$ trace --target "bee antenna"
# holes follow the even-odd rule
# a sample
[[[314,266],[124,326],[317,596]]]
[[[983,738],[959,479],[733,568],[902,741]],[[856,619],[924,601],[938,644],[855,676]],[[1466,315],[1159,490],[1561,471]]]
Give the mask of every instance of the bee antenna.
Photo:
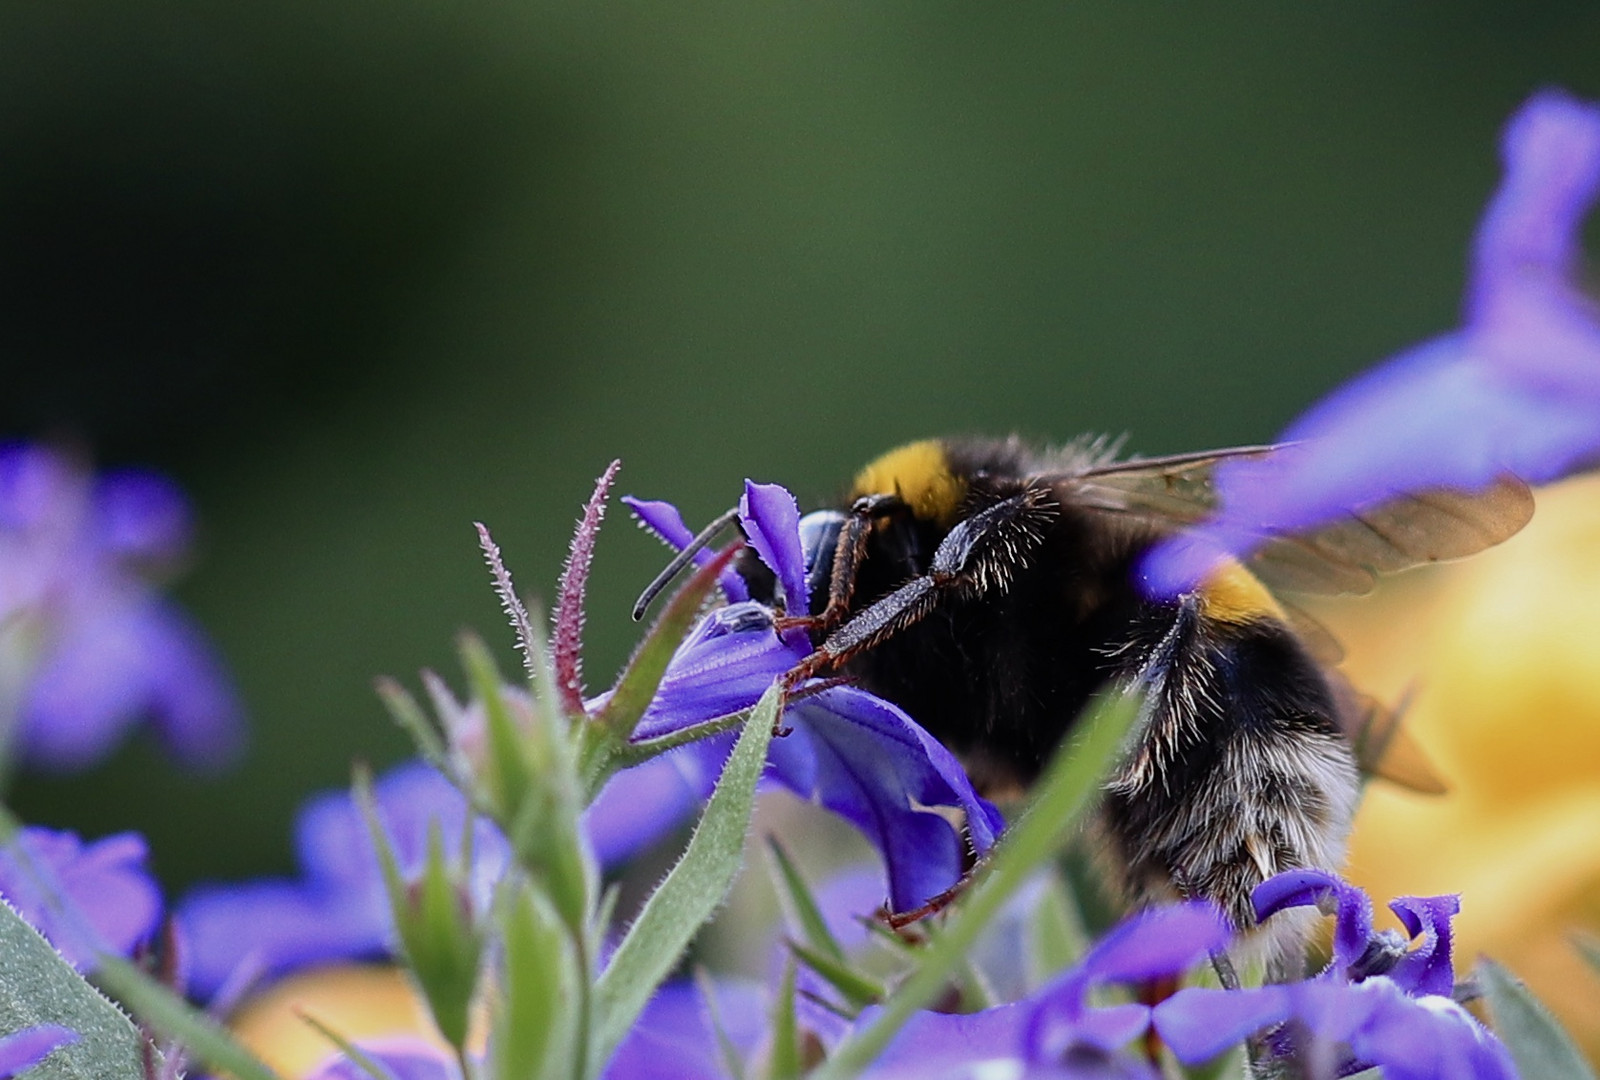
[[[740,511],[735,506],[711,521],[682,549],[641,593],[632,610],[632,616],[635,621],[640,621],[651,603],[689,564],[697,553],[706,547],[724,530],[736,521]]]

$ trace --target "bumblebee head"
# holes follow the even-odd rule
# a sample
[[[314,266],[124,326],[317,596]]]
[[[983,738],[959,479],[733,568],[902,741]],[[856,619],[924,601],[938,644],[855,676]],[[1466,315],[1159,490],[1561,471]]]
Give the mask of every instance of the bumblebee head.
[[[939,440],[924,440],[904,445],[883,455],[870,463],[857,474],[850,493],[851,500],[874,495],[897,495],[919,520],[946,527],[954,523],[967,494],[967,482],[953,466],[945,443]]]

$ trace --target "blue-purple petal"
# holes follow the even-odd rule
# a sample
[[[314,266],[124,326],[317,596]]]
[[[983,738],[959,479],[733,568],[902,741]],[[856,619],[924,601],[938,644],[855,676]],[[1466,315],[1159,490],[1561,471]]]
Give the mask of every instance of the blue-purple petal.
[[[1530,483],[1547,482],[1600,460],[1600,310],[1577,281],[1581,221],[1600,187],[1600,109],[1554,91],[1533,97],[1509,124],[1504,142],[1505,177],[1478,231],[1463,328],[1417,346],[1344,386],[1291,425],[1282,438],[1300,445],[1266,459],[1236,462],[1218,470],[1215,480],[1222,511],[1212,521],[1156,547],[1141,564],[1141,584],[1150,595],[1169,596],[1194,587],[1224,554],[1246,555],[1273,534],[1311,529],[1404,494],[1442,487],[1477,491],[1508,472]]]
[[[1199,901],[1146,909],[1124,920],[1089,950],[1079,967],[1089,984],[1136,982],[1181,974],[1211,953],[1226,947],[1234,934],[1231,925],[1221,909],[1209,902]]]
[[[459,1068],[453,1059],[442,1049],[415,1037],[392,1037],[385,1039],[363,1040],[357,1046],[368,1058],[386,1072],[390,1080],[461,1080]],[[371,1073],[364,1067],[339,1054],[308,1075],[307,1080],[372,1080]]]
[[[709,1009],[698,985],[684,981],[665,983],[653,996],[603,1072],[603,1080],[722,1080],[725,1076]],[[715,984],[717,1015],[721,1030],[741,1056],[749,1057],[762,1039],[767,1026],[766,993],[758,984],[724,979]]]
[[[1556,89],[1536,93],[1508,123],[1502,139],[1502,157],[1507,171],[1481,222],[1474,246],[1472,283],[1467,312],[1472,319],[1496,319],[1499,299],[1519,292],[1527,283],[1528,270],[1552,275],[1563,284],[1573,282],[1582,262],[1580,227],[1600,185],[1600,109]]]
[[[897,910],[913,909],[952,886],[962,876],[964,838],[934,807],[959,807],[965,815],[965,832],[977,854],[988,851],[1004,823],[997,809],[977,795],[956,758],[895,706],[853,687],[836,687],[794,702],[785,715],[792,734],[774,741],[769,757],[780,782],[853,822],[885,856],[892,903]]]
[[[700,741],[659,756],[613,776],[582,815],[581,824],[601,867],[613,868],[678,829],[693,816],[715,786],[720,767],[730,751],[729,736]]]
[[[20,831],[12,844],[0,849],[0,894],[79,971],[92,971],[97,951],[127,956],[152,935],[161,917],[163,905],[160,890],[146,867],[147,847],[142,837],[134,833],[116,834],[85,845],[73,833],[29,826]]]
[[[806,615],[810,609],[806,579],[805,562],[798,531],[800,516],[796,500],[784,487],[771,484],[758,484],[747,480],[745,491],[740,503],[740,518],[748,541],[761,559],[774,573],[782,589],[787,612],[792,615]]]
[[[1517,1074],[1507,1050],[1458,1004],[1444,997],[1411,998],[1395,983],[1385,978],[1375,978],[1343,988],[1352,1007],[1364,1015],[1344,1039],[1359,1065],[1381,1067],[1389,1080],[1454,1080],[1465,1077],[1475,1080],[1515,1080]]]
[[[635,730],[634,739],[653,738],[698,723],[751,708],[765,691],[802,656],[773,633],[770,611],[758,604],[746,602],[717,609],[703,619],[675,653],[653,700]]]
[[[141,469],[119,469],[102,474],[95,483],[93,496],[98,546],[110,555],[153,564],[169,563],[182,557],[190,543],[194,521],[188,503],[176,485],[160,474]]]
[[[0,1038],[0,1080],[7,1080],[36,1065],[56,1049],[77,1042],[80,1037],[77,1032],[58,1024],[42,1024],[17,1031]]]
[[[1279,911],[1298,906],[1320,906],[1329,898],[1336,902],[1333,967],[1341,973],[1354,965],[1365,953],[1372,936],[1372,910],[1370,900],[1362,889],[1347,884],[1337,876],[1319,869],[1303,869],[1283,872],[1257,886],[1251,895],[1257,921],[1263,921]]]
[[[1452,894],[1426,898],[1406,897],[1396,899],[1388,905],[1400,919],[1414,942],[1421,937],[1388,974],[1407,994],[1450,996],[1454,988],[1451,918],[1460,912],[1460,896]]]
[[[1163,1041],[1183,1064],[1195,1065],[1211,1060],[1265,1028],[1281,1023],[1288,1018],[1291,1005],[1288,992],[1284,987],[1269,986],[1260,988],[1232,991],[1194,987],[1182,989],[1153,1008],[1153,1025]]]
[[[684,524],[676,507],[665,501],[639,499],[633,496],[623,496],[621,501],[628,506],[640,524],[677,551],[688,546],[695,534]],[[729,601],[735,603],[748,600],[748,590],[742,578],[732,569],[726,569],[718,577],[719,586]],[[714,558],[712,551],[703,549],[694,556],[695,565],[702,566]]]
[[[966,1014],[952,1014],[923,1011],[913,1015],[877,1060],[874,1071],[925,1069],[930,1071],[948,1068],[959,1063],[998,1059],[1021,1059],[1027,1031],[1033,1020],[1033,1010],[1029,1003],[1017,1002]],[[874,1006],[862,1011],[857,1026],[869,1025],[882,1009]]]

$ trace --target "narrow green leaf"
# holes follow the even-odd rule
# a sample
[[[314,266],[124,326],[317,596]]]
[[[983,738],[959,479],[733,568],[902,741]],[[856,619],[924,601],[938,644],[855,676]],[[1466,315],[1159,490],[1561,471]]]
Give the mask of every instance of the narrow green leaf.
[[[757,782],[763,772],[781,697],[776,684],[762,696],[740,736],[682,857],[644,904],[596,985],[595,1062],[606,1063],[659,984],[665,979],[696,934],[724,900],[742,863]]]
[[[720,1060],[727,1075],[734,1080],[745,1080],[744,1062],[737,1048],[728,1034],[722,1019],[714,982],[705,968],[697,966],[694,971],[694,979],[703,999],[716,1041]]]
[[[343,1035],[328,1026],[311,1014],[301,1011],[297,1013],[300,1019],[333,1045],[353,1064],[364,1072],[372,1080],[396,1080],[393,1072]]]
[[[770,1021],[771,1034],[764,1080],[793,1080],[800,1076],[803,1068],[795,998],[796,966],[792,957],[786,964],[778,991],[773,1000]]]
[[[1510,1051],[1520,1074],[1530,1080],[1595,1080],[1595,1074],[1576,1045],[1551,1014],[1516,976],[1492,960],[1480,958],[1477,969],[1493,1017],[1495,1030]]]
[[[504,893],[499,910],[503,963],[503,973],[490,1047],[491,1075],[498,1080],[526,1080],[581,1075],[575,1040],[585,1002],[580,990],[574,946],[551,902],[524,883]]]
[[[528,737],[511,713],[502,694],[502,682],[492,656],[481,640],[472,635],[463,635],[460,642],[460,654],[474,694],[484,709],[486,743],[485,750],[486,764],[485,775],[490,799],[503,828],[513,819],[527,798],[535,775],[548,771],[550,747]],[[545,761],[534,760],[540,750],[544,751]]]
[[[612,693],[596,720],[618,745],[629,739],[648,705],[653,699],[673,654],[699,615],[705,602],[716,586],[718,577],[736,554],[739,545],[732,545],[694,573],[675,593],[629,660]]]
[[[102,955],[95,977],[97,981],[153,1030],[185,1047],[193,1058],[216,1072],[229,1074],[237,1080],[279,1080],[277,1074],[236,1040],[218,1021],[191,1006],[178,995],[130,963],[120,958]]]
[[[1077,961],[1087,947],[1088,939],[1075,898],[1061,872],[1049,874],[1046,885],[1032,914],[1029,926],[1028,975],[1030,985],[1037,986]]]
[[[859,971],[840,958],[815,950],[803,943],[790,941],[789,946],[796,956],[837,991],[853,1006],[858,1009],[881,1001],[888,993],[882,982],[865,973]]]
[[[845,953],[830,929],[809,887],[778,840],[769,836],[766,844],[772,878],[785,919],[800,935],[802,941],[814,952],[822,954],[839,963],[847,961]]]
[[[142,1036],[123,1012],[74,971],[46,941],[8,905],[0,901],[0,1032],[9,1033],[43,1023],[61,1024],[79,1033],[79,1042],[56,1050],[26,1075],[31,1080],[142,1080]]]
[[[375,681],[376,693],[396,724],[408,733],[423,759],[449,777],[454,773],[444,741],[435,725],[431,722],[415,698],[394,679],[383,677]]]
[[[941,932],[917,956],[917,966],[887,1000],[874,1021],[845,1039],[813,1075],[813,1080],[843,1080],[857,1075],[874,1061],[908,1019],[934,1000],[959,969],[969,949],[1011,896],[1024,884],[1034,869],[1054,856],[1064,837],[1076,828],[1098,794],[1100,781],[1111,766],[1139,709],[1137,696],[1111,693],[1096,700],[1078,721],[1073,739],[1057,751],[1023,816],[1007,830]]]

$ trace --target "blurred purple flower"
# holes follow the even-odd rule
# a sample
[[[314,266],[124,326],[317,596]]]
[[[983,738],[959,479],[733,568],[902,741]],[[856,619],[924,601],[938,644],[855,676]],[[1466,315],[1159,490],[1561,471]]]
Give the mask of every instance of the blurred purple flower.
[[[399,1036],[380,1039],[364,1040],[358,1044],[360,1050],[388,1073],[392,1080],[459,1080],[460,1072],[458,1065],[449,1053],[434,1044],[415,1037]],[[308,1075],[306,1080],[373,1080],[371,1072],[342,1054],[333,1057]]]
[[[150,472],[120,469],[92,477],[65,455],[37,446],[13,444],[0,447],[0,670],[12,685],[0,685],[0,706],[14,715],[0,717],[0,737],[16,740],[26,764],[60,770],[85,768],[112,750],[130,725],[147,716],[171,751],[189,766],[216,767],[232,759],[243,742],[242,711],[222,665],[196,623],[157,592],[154,581],[177,566],[188,546],[191,524],[188,507],[174,485]]]
[[[396,942],[388,895],[363,815],[349,792],[336,792],[317,797],[300,812],[295,832],[301,876],[294,880],[265,880],[236,885],[201,886],[182,899],[177,916],[189,947],[190,989],[202,998],[212,995],[241,966],[269,977],[320,963],[394,954]],[[401,869],[408,878],[421,873],[430,829],[436,822],[451,860],[458,858],[468,812],[465,799],[442,775],[426,765],[411,763],[393,769],[375,784],[376,805]],[[509,863],[509,848],[501,833],[480,817],[472,825],[471,893],[480,912],[486,910],[493,888]]]
[[[77,1032],[59,1025],[43,1024],[20,1030],[0,1038],[0,1080],[7,1080],[37,1064],[56,1049],[76,1042],[80,1037]]]
[[[1303,870],[1281,874],[1256,888],[1253,898],[1259,920],[1289,908],[1312,905],[1335,909],[1334,954],[1327,968],[1309,981],[1234,991],[1187,988],[1155,1008],[1154,1025],[1164,1041],[1185,1065],[1205,1062],[1251,1036],[1261,1035],[1268,1056],[1298,1058],[1313,1075],[1348,1075],[1379,1065],[1392,1080],[1514,1080],[1516,1073],[1506,1049],[1450,996],[1454,983],[1449,919],[1460,909],[1458,897],[1400,898],[1389,904],[1412,937],[1409,941],[1394,933],[1373,931],[1371,903],[1362,891],[1323,871]]]
[[[716,1031],[699,986],[680,980],[666,983],[657,990],[603,1072],[604,1080],[725,1080]],[[725,980],[715,985],[718,1024],[734,1050],[745,1058],[753,1056],[767,1030],[767,991],[757,984],[742,980]],[[412,1036],[362,1041],[359,1048],[391,1073],[396,1080],[460,1080],[460,1068],[447,1051]],[[370,1080],[370,1074],[341,1054],[310,1075],[309,1080]]]
[[[1245,555],[1271,535],[1309,529],[1408,493],[1443,487],[1478,491],[1507,472],[1536,485],[1600,462],[1600,306],[1579,287],[1581,223],[1600,187],[1600,108],[1551,89],[1534,95],[1511,120],[1502,139],[1505,176],[1478,229],[1460,329],[1423,343],[1355,379],[1311,409],[1284,432],[1282,441],[1297,444],[1270,457],[1219,466],[1215,479],[1221,510],[1212,520],[1155,548],[1142,567],[1148,593],[1167,597],[1191,588],[1224,554]]]
[[[84,845],[74,833],[27,826],[0,850],[0,897],[10,904],[80,972],[92,971],[97,951],[128,956],[155,931],[163,909],[160,890],[145,866],[147,848],[144,839],[135,833],[118,834]]]
[[[769,758],[774,777],[791,790],[846,818],[870,839],[885,858],[893,908],[911,910],[954,885],[963,873],[967,840],[979,855],[987,851],[1004,823],[997,810],[976,795],[956,758],[897,707],[854,687],[838,686],[791,700],[783,718],[789,734],[773,743]],[[756,602],[735,602],[710,613],[680,646],[635,733],[635,739],[653,738],[752,706],[769,686],[812,651],[804,630],[774,633],[773,612]],[[740,509],[741,525],[752,548],[776,575],[791,609],[804,612],[809,601],[794,497],[779,486],[747,483]],[[679,774],[689,776],[695,804],[707,794],[732,740],[725,735],[684,749],[702,763]],[[628,499],[641,521],[675,546],[686,543],[690,534],[669,504]],[[957,830],[940,810],[959,809],[965,817],[965,834]],[[745,594],[737,577],[723,585],[730,597]]]

